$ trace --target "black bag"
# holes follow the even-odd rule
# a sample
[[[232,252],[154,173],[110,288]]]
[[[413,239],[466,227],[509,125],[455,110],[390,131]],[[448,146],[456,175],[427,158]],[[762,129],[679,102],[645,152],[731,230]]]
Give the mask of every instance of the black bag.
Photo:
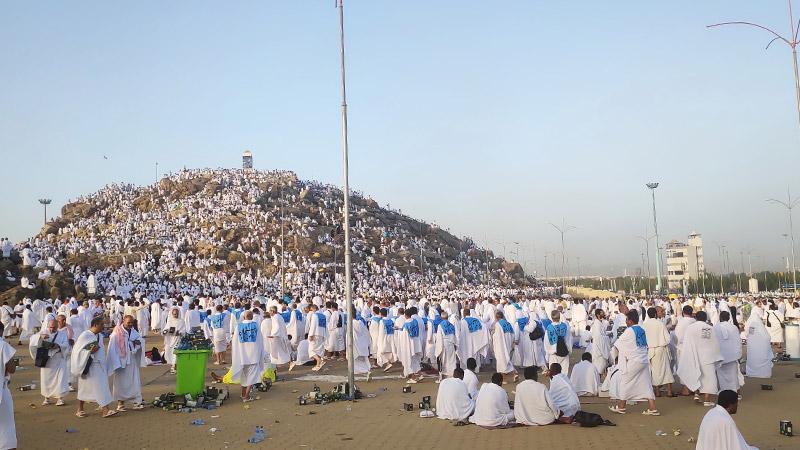
[[[36,354],[34,363],[35,367],[41,368],[45,367],[49,359],[49,349],[44,347],[38,347],[36,350]]]
[[[596,427],[600,425],[615,426],[612,422],[603,419],[600,415],[593,413],[582,411],[577,411],[573,417],[573,421],[579,423],[581,427]]]
[[[566,344],[564,338],[558,335],[556,345],[556,350],[555,354],[560,357],[565,357],[569,355],[569,349],[568,349]]]
[[[545,333],[541,323],[537,323],[537,325],[533,331],[529,333],[529,336],[530,340],[534,340],[543,339]]]
[[[338,328],[342,328],[343,326],[343,319],[341,314],[339,314],[338,319],[337,326]]]

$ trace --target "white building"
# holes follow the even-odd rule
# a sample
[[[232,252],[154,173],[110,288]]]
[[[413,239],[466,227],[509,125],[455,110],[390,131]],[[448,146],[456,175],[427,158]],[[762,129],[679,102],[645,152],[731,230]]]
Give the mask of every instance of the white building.
[[[702,237],[699,233],[693,232],[688,236],[688,243],[682,243],[674,239],[666,244],[667,262],[667,276],[668,288],[673,291],[678,291],[687,292],[690,280],[697,280],[705,275],[702,241]]]

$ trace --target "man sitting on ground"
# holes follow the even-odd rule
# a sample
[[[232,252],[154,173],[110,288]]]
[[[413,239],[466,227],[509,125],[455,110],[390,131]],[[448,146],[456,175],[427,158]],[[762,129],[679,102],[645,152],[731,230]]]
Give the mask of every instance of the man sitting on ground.
[[[596,368],[593,363],[591,353],[585,352],[582,356],[582,361],[575,365],[572,370],[570,380],[576,391],[578,396],[597,396],[599,392],[599,388],[600,384],[599,375]]]
[[[550,364],[549,374],[551,381],[549,391],[553,404],[560,412],[559,422],[566,423],[571,423],[572,419],[576,412],[580,410],[580,402],[576,392],[570,381],[565,374],[561,373],[562,369],[561,365],[557,363]]]
[[[525,425],[546,425],[554,423],[558,420],[559,414],[558,410],[554,405],[547,388],[543,384],[538,382],[538,372],[539,368],[535,366],[525,367],[524,374],[525,380],[517,385],[514,406],[514,412],[517,423]]]
[[[467,369],[464,373],[463,381],[464,381],[468,389],[468,391],[472,399],[475,400],[477,396],[478,392],[478,388],[479,382],[477,376],[475,372],[477,367],[477,362],[475,358],[467,358]]]
[[[504,427],[513,422],[515,417],[513,412],[508,403],[508,396],[506,392],[502,387],[503,377],[501,373],[493,373],[490,383],[484,383],[481,387],[477,396],[474,415],[470,417],[470,422],[483,427]]]
[[[748,445],[739,431],[731,416],[737,412],[738,406],[738,394],[731,390],[724,390],[718,393],[717,406],[707,412],[701,423],[698,436],[696,450],[715,450],[719,449],[734,450],[747,450],[758,449]]]
[[[470,396],[468,392],[467,387],[463,380],[464,372],[459,366],[453,370],[453,377],[444,379],[440,382],[436,399],[436,412],[438,417],[442,419],[462,421],[466,421],[473,411],[475,406],[474,400]]]

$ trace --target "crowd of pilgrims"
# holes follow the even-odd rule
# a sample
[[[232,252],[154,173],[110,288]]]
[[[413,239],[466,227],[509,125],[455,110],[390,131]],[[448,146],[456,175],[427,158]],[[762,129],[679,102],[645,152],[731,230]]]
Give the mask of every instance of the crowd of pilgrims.
[[[280,267],[284,267],[284,283],[297,293],[312,290],[324,292],[343,281],[330,275],[341,271],[343,245],[341,227],[342,193],[336,186],[298,180],[294,173],[285,171],[264,172],[223,169],[184,170],[145,188],[126,184],[111,184],[93,194],[80,197],[66,207],[67,218],[53,222],[57,230],[47,235],[38,235],[16,246],[25,266],[38,269],[37,276],[44,279],[54,272],[67,272],[81,289],[113,294],[129,300],[136,292],[144,292],[151,297],[174,294],[252,297],[261,293],[277,292],[281,285]],[[448,284],[456,273],[463,280],[483,280],[486,274],[485,255],[469,240],[459,241],[455,249],[436,237],[443,232],[434,225],[421,224],[396,211],[377,208],[377,204],[354,193],[352,204],[351,247],[356,293],[413,289],[436,284]],[[80,254],[117,258],[117,262],[99,270],[65,262]],[[333,255],[319,256],[317,249],[332,249]],[[20,283],[27,288],[35,282],[25,276]],[[285,242],[281,243],[281,224]],[[188,184],[196,188],[180,188]]]
[[[14,370],[12,338],[18,332],[17,345],[27,344],[32,358],[50,354],[41,372],[42,405],[63,405],[70,392],[77,390],[77,416],[85,417],[84,402],[100,404],[102,417],[110,417],[129,408],[143,408],[139,369],[150,364],[168,364],[175,370],[174,348],[184,333],[201,330],[213,343],[214,364],[226,364],[226,354],[231,357],[226,382],[240,383],[242,402],[253,401],[252,389],[270,368],[308,366],[318,372],[331,358],[344,358],[347,320],[353,318],[355,373],[369,381],[373,371],[401,371],[409,384],[422,381],[427,373],[438,373],[437,416],[492,427],[571,422],[580,410],[579,396],[603,396],[612,399],[611,412],[625,415],[627,403],[645,401],[644,415],[659,415],[655,397],[686,395],[713,409],[709,427],[699,435],[709,443],[728,438],[741,439],[728,414],[736,410],[729,392],[738,393],[746,377],[771,378],[774,354],[772,345],[781,346],[780,322],[800,316],[797,303],[782,297],[645,298],[576,300],[540,296],[533,290],[487,289],[481,292],[415,299],[356,297],[351,312],[333,298],[316,295],[257,298],[244,302],[237,297],[207,295],[148,298],[138,293],[126,300],[114,295],[89,301],[26,299],[13,308],[6,304],[0,308],[3,329],[0,353],[6,372],[0,415],[5,431],[0,432],[0,448],[15,439],[8,379]],[[518,384],[513,410],[502,384],[519,381],[519,370],[526,380]],[[491,381],[478,386],[477,372],[493,371]],[[549,389],[537,381],[539,370],[550,379]],[[742,343],[746,343],[746,367],[741,371]],[[572,367],[570,357],[574,352],[580,361]],[[672,389],[680,381],[682,393]],[[719,394],[718,405],[711,400]]]

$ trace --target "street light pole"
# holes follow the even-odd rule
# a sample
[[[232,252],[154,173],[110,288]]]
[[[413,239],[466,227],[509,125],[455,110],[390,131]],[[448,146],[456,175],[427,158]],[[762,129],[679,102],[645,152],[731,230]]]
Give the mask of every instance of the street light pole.
[[[47,205],[51,204],[52,199],[46,198],[41,198],[43,199],[38,199],[38,202],[43,205],[44,209],[44,223],[46,226],[47,220]]]
[[[641,239],[645,243],[647,259],[647,265],[646,263],[648,281],[647,285],[649,293],[652,293],[652,284],[651,282],[652,276],[650,264],[649,243],[650,239],[656,236],[647,237],[638,235],[634,237]]]
[[[652,198],[653,217],[656,242],[656,291],[660,293],[662,289],[661,272],[661,258],[659,238],[657,223],[657,219],[655,197],[655,190],[660,184],[656,182],[652,182],[645,185],[650,189]]]
[[[792,279],[794,295],[797,296],[796,268],[795,259],[795,244],[793,232],[793,221],[792,210],[800,201],[800,199],[792,199],[790,191],[787,187],[787,202],[775,199],[769,199],[766,201],[781,205],[787,209],[789,222],[791,246],[792,270]]]
[[[554,227],[561,235],[561,274],[562,294],[566,293],[565,286],[565,243],[564,234],[570,231],[575,229],[575,227],[567,225],[564,218],[562,221],[562,226],[560,227],[556,225],[551,222],[550,225]]]
[[[719,23],[707,26],[707,28],[711,28],[729,25],[743,25],[758,28],[771,34],[774,38],[766,45],[767,50],[771,44],[776,41],[781,41],[790,47],[792,52],[793,66],[793,73],[795,85],[796,103],[798,118],[798,124],[800,124],[800,78],[798,72],[797,46],[800,41],[798,41],[798,34],[800,34],[800,23],[795,23],[793,16],[792,1],[788,0],[788,11],[790,27],[790,40],[784,37],[768,27],[751,22],[739,21]]]
[[[342,116],[342,134],[344,189],[343,219],[344,229],[344,262],[345,284],[346,315],[347,319],[346,332],[348,379],[348,394],[352,402],[354,398],[354,366],[353,309],[351,278],[350,227],[349,223],[350,215],[349,202],[349,160],[347,117],[345,62],[345,50],[344,27],[343,0],[338,0],[340,41],[341,94],[342,100],[341,108]]]

